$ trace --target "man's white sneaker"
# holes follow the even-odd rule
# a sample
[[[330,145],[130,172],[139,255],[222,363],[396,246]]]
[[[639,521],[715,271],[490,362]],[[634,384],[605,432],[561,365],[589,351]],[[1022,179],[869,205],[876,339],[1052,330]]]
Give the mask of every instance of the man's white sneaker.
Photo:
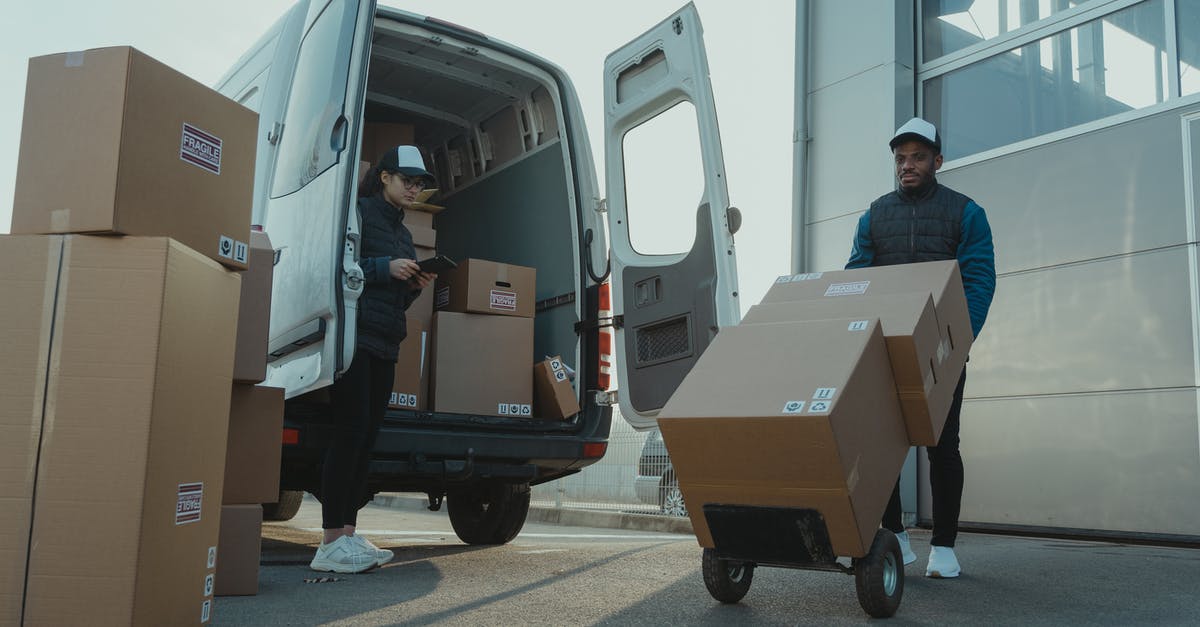
[[[361,573],[376,566],[377,562],[374,556],[366,551],[360,544],[347,536],[340,536],[333,542],[320,545],[313,559],[310,563],[310,568],[316,571],[342,573]]]
[[[934,545],[931,549],[925,576],[933,578],[954,578],[959,576],[961,572],[960,566],[953,549],[954,548]]]
[[[900,546],[904,565],[910,564],[916,561],[917,557],[911,547],[911,542],[909,536],[906,531],[895,534]]]
[[[382,566],[393,559],[394,554],[391,550],[383,549],[375,545],[365,537],[357,534],[349,537],[355,541],[369,554],[373,556],[377,565]]]

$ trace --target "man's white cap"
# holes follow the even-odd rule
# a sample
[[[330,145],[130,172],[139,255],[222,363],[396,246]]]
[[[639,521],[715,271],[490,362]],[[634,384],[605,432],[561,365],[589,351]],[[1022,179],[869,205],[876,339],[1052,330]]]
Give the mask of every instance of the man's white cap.
[[[889,143],[890,148],[894,150],[900,144],[906,141],[915,140],[927,143],[940,153],[941,149],[941,139],[934,125],[922,118],[914,117],[899,128]]]
[[[429,185],[436,185],[436,179],[426,168],[420,151],[416,146],[408,145],[400,145],[391,149],[382,156],[379,166],[382,171],[398,172],[407,176],[426,178]]]

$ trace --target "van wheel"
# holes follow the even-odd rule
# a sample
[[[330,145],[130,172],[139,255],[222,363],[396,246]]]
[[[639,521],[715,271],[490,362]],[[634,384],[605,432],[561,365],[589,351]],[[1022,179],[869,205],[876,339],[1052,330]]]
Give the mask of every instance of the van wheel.
[[[457,536],[466,544],[489,545],[507,543],[517,535],[523,526],[529,509],[531,493],[529,484],[485,483],[452,491],[447,494],[447,508],[451,524]]]
[[[300,491],[281,490],[279,494],[279,500],[275,503],[266,503],[262,504],[263,512],[263,519],[267,521],[286,521],[292,519],[297,513],[302,503],[304,492]]]

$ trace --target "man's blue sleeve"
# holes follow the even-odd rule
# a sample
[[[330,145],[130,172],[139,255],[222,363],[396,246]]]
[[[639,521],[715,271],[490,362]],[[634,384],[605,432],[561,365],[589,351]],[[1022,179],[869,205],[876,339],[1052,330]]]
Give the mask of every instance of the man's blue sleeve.
[[[974,335],[978,337],[984,325],[995,292],[996,278],[992,233],[985,213],[982,207],[972,201],[967,204],[963,212],[961,237],[957,255]]]
[[[873,244],[870,237],[870,210],[868,209],[860,218],[858,222],[851,255],[845,267],[847,269],[868,267],[872,264],[874,257]]]
[[[362,258],[359,263],[364,275],[364,282],[368,284],[379,284],[388,283],[391,279],[389,264],[391,258],[385,257]]]

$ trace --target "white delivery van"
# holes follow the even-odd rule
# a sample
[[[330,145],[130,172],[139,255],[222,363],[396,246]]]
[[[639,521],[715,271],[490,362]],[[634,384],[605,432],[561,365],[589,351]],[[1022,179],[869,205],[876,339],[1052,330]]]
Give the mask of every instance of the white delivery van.
[[[316,391],[331,384],[351,362],[355,343],[356,300],[363,286],[357,260],[358,222],[355,199],[364,126],[375,122],[407,124],[438,180],[437,250],[455,259],[478,258],[536,268],[535,341],[527,362],[558,354],[576,371],[575,386],[582,411],[569,420],[469,415],[435,411],[389,410],[370,465],[370,491],[426,492],[434,509],[446,498],[452,523],[461,540],[479,544],[507,543],[520,530],[529,506],[529,486],[575,473],[604,456],[616,398],[626,419],[645,429],[719,329],[739,320],[733,235],[741,218],[728,202],[721,147],[697,12],[691,3],[609,56],[604,67],[606,188],[600,189],[579,103],[570,79],[553,63],[477,31],[360,0],[301,0],[256,43],[216,86],[223,93],[257,111],[260,115],[253,221],[267,232],[276,250],[267,385],[286,388],[287,402],[281,487],[287,494],[270,514],[285,519],[301,491],[317,493],[328,412]],[[622,142],[630,130],[684,103],[692,111],[704,180],[697,190],[678,190],[695,208],[695,223],[677,226],[696,235],[690,249],[670,254],[641,254],[631,242],[625,177],[633,157]],[[615,332],[619,391],[611,391],[607,381]]]

